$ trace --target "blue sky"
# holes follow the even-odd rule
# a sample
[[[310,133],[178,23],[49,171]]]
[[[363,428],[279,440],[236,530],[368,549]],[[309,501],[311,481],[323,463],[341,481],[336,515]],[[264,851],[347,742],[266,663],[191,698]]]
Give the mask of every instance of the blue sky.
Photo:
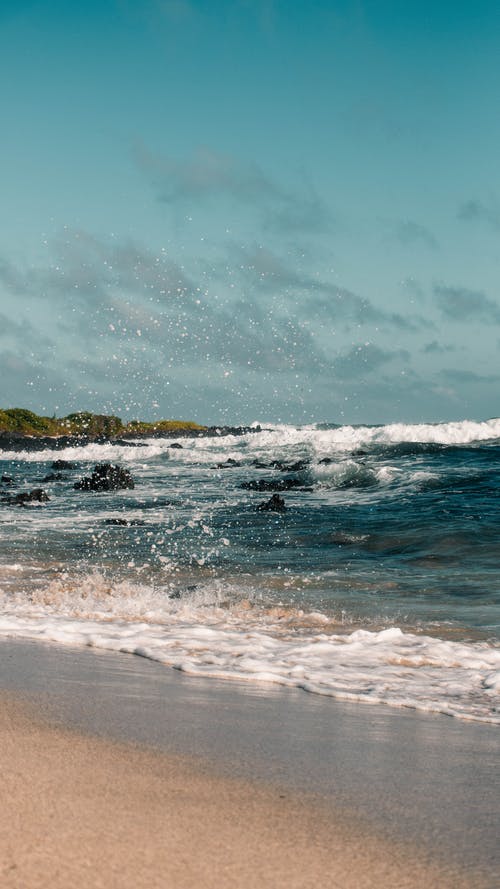
[[[0,11],[0,86],[2,117],[2,213],[0,217],[0,366],[3,406],[21,405],[53,415],[83,408],[146,418],[172,416],[209,422],[291,421],[376,422],[485,418],[499,414],[500,348],[499,241],[500,234],[499,115],[500,6],[496,3],[357,0],[318,2],[162,0],[104,0],[84,3],[3,1]]]

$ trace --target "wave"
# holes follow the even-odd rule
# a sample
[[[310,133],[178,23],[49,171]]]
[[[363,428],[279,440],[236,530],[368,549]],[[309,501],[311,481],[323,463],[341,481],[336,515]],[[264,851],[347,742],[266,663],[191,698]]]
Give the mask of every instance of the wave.
[[[138,448],[132,443],[90,443],[85,445],[39,450],[0,451],[0,459],[10,462],[45,463],[59,460],[63,454],[65,460],[76,463],[123,462],[140,462],[153,459],[162,456],[168,456],[168,450],[171,446],[172,441],[160,440],[148,440],[144,447]]]
[[[383,449],[384,455],[391,454],[390,447],[394,447],[401,456],[440,450],[444,446],[462,446],[484,442],[493,442],[500,439],[500,418],[480,422],[467,420],[456,422],[429,424],[404,424],[400,423],[377,426],[355,426],[349,425],[327,428],[323,425],[307,426],[302,427],[282,426],[269,430],[265,430],[255,437],[254,447],[267,447],[279,445],[283,447],[302,443],[310,447],[312,456],[320,458],[333,453]]]
[[[315,483],[325,487],[340,488],[363,488],[389,484],[400,477],[401,473],[394,467],[374,467],[368,466],[364,463],[350,459],[345,459],[340,461],[333,461],[326,465],[319,463],[314,465],[311,469],[311,474]]]
[[[193,675],[217,679],[277,684],[343,700],[411,708],[500,725],[500,648],[485,642],[461,642],[408,632],[394,626],[379,630],[356,629],[350,633],[338,622],[319,612],[306,612],[288,607],[267,607],[253,598],[250,590],[227,583],[207,581],[178,599],[169,595],[168,585],[160,589],[122,582],[114,584],[96,573],[85,578],[65,576],[29,596],[5,597],[0,622],[0,635],[123,652],[145,657]]]
[[[424,453],[445,446],[463,446],[500,440],[500,417],[483,421],[468,420],[430,424],[409,424],[399,423],[377,426],[330,425],[320,424],[297,426],[282,424],[263,427],[261,432],[244,435],[226,435],[215,438],[182,439],[182,448],[172,450],[172,439],[146,439],[139,442],[98,443],[39,451],[1,451],[2,460],[11,461],[46,462],[58,459],[63,452],[65,459],[81,462],[126,461],[147,461],[160,457],[187,462],[211,463],[222,456],[237,458],[246,453],[253,456],[260,453],[293,453],[300,446],[313,460],[332,453],[350,452],[358,450],[396,447],[399,454]]]

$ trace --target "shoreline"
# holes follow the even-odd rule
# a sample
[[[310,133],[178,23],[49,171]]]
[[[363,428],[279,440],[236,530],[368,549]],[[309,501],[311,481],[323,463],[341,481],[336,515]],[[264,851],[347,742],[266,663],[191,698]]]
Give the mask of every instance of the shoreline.
[[[69,751],[75,772],[70,781],[81,781],[94,756],[102,765],[101,779],[123,789],[124,777],[140,759],[144,784],[128,790],[140,822],[149,820],[144,795],[152,792],[145,777],[163,769],[158,794],[173,795],[173,775],[183,774],[182,792],[176,783],[176,812],[168,814],[169,832],[182,821],[184,829],[176,834],[176,856],[192,856],[192,842],[186,845],[184,791],[193,779],[198,797],[190,796],[190,830],[198,831],[195,871],[178,872],[171,886],[215,886],[387,886],[435,886],[494,887],[500,871],[496,839],[499,809],[494,763],[498,748],[498,730],[478,724],[465,724],[446,718],[319,699],[296,690],[260,688],[188,677],[141,658],[18,641],[0,640],[0,681],[4,736],[6,714],[13,728],[10,755],[1,743],[2,768],[12,769],[17,756],[19,783],[13,782],[13,797],[26,784],[28,758],[14,739],[37,738],[48,768],[46,781],[53,782],[57,749]],[[232,877],[224,883],[224,863],[212,847],[206,813],[210,809],[210,824],[225,825]],[[155,863],[162,850],[150,848],[152,871],[136,860],[134,885],[167,885],[153,880]],[[116,819],[119,796],[110,795],[106,818]],[[85,885],[130,885],[126,881],[90,882],[86,873]],[[15,878],[6,887],[44,885]],[[257,839],[272,846],[255,859]],[[59,786],[59,797],[70,805],[71,791]],[[102,794],[95,792],[91,807],[100,811]],[[31,768],[28,787],[40,780]],[[243,833],[231,833],[237,816]],[[294,883],[300,862],[304,875]],[[49,851],[46,866],[56,868]],[[47,824],[49,849],[52,828]],[[5,823],[1,835],[5,852]],[[301,849],[298,859],[290,853]]]
[[[87,436],[83,434],[73,435],[66,434],[50,435],[29,435],[21,433],[0,431],[0,460],[2,451],[9,452],[59,450],[71,447],[84,447],[91,444],[105,444],[134,446],[135,442],[139,448],[145,440],[178,439],[220,438],[227,436],[242,436],[250,434],[257,434],[265,430],[258,424],[257,426],[213,426],[196,429],[181,428],[169,430],[131,431],[124,431],[117,435],[107,435]]]

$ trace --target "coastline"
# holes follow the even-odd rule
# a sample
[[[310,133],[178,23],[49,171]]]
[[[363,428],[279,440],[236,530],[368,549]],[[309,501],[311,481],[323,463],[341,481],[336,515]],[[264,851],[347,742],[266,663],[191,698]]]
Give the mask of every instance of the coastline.
[[[494,763],[499,733],[491,727],[375,706],[341,704],[296,691],[193,679],[140,658],[1,639],[2,765],[10,796],[2,820],[3,886],[79,886],[314,886],[323,884],[346,887],[419,886],[494,887],[499,873],[495,820],[499,815]],[[94,863],[100,849],[105,865]]]
[[[183,427],[168,429],[154,429],[147,431],[122,429],[119,434],[109,434],[87,435],[83,433],[75,434],[26,434],[21,432],[0,430],[0,452],[18,452],[25,451],[32,452],[50,450],[63,450],[69,447],[84,447],[90,444],[125,444],[133,447],[135,442],[139,447],[145,440],[219,438],[227,436],[242,436],[250,434],[257,434],[263,430],[259,424],[255,426],[211,426],[195,428]]]

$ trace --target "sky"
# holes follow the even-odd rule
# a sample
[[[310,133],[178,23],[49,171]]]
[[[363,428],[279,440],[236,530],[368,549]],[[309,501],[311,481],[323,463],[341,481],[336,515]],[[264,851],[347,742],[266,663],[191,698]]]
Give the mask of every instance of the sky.
[[[117,414],[125,419],[170,417],[209,423],[291,422],[378,423],[486,419],[500,414],[500,178],[500,4],[486,0],[308,0],[25,0],[2,0],[0,11],[1,206],[0,229],[0,407],[23,406],[52,417],[82,409]]]

